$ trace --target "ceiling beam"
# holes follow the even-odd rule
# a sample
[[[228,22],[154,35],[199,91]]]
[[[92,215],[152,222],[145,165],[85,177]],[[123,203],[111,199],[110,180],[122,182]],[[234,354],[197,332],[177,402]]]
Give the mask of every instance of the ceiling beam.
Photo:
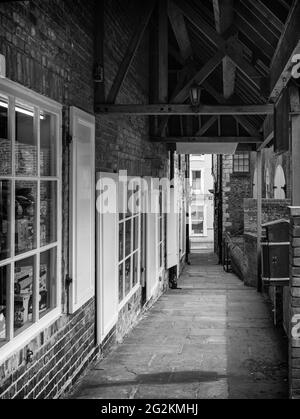
[[[183,142],[192,143],[232,143],[255,144],[262,144],[262,137],[248,137],[234,136],[230,137],[218,136],[211,136],[207,137],[195,136],[190,137],[190,136],[173,136],[171,137],[151,137],[151,141],[155,142],[174,143],[185,143]]]
[[[252,65],[243,58],[242,51],[242,46],[239,41],[231,37],[227,40],[217,33],[217,31],[207,24],[202,18],[200,14],[185,1],[181,0],[175,0],[177,5],[182,11],[185,16],[197,29],[200,33],[211,41],[220,51],[224,53],[224,56],[228,56],[236,65],[251,81],[260,92],[261,88],[261,81],[263,77]]]
[[[167,105],[158,104],[140,105],[142,104],[122,105],[114,105],[105,104],[101,105],[97,105],[96,113],[115,115],[136,115],[140,116],[155,115],[163,115],[167,116],[178,115],[230,115],[268,115],[274,113],[274,105],[218,105],[212,106],[202,105],[195,109],[190,105],[186,104],[165,104]]]
[[[148,0],[145,5],[145,11],[139,22],[135,31],[130,41],[127,49],[124,55],[123,61],[121,63],[119,69],[107,98],[107,103],[113,104],[116,100],[120,90],[132,63],[142,39],[145,31],[147,27],[153,11],[156,0]]]
[[[212,116],[198,131],[195,135],[195,137],[200,137],[204,135],[208,130],[209,129],[217,122],[219,117],[216,115],[214,116]]]
[[[168,17],[167,13],[168,5],[168,0],[159,0],[158,5],[158,99],[159,103],[168,103]]]
[[[259,0],[250,0],[250,5],[257,9],[265,19],[269,22],[270,22],[281,34],[284,29],[284,25],[280,19],[265,5],[263,1]]]
[[[292,60],[293,56],[300,53],[300,3],[298,0],[294,0],[294,2],[287,20],[285,28],[280,39],[271,64],[270,79],[270,99],[276,101],[292,76],[292,69],[293,65]]]
[[[213,0],[213,4],[215,20],[216,29],[219,34],[223,34],[230,28],[233,23],[234,17],[234,4],[233,0]],[[229,99],[233,95],[235,87],[236,66],[228,56],[223,57],[223,91],[225,99]]]
[[[180,50],[181,56],[184,62],[188,60],[192,57],[192,49],[190,40],[184,17],[182,13],[178,7],[171,1],[169,1],[168,12],[169,19],[176,39]]]
[[[258,131],[257,130],[248,120],[245,116],[239,115],[233,115],[233,116],[236,120],[250,135],[254,137],[258,135]],[[229,103],[221,94],[216,91],[214,87],[209,84],[211,83],[205,82],[203,85],[204,89],[221,105],[228,105]]]

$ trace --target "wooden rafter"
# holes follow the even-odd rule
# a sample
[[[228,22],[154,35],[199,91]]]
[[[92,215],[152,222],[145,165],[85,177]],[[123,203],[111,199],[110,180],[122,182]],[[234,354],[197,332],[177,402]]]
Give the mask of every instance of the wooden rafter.
[[[159,0],[158,5],[158,69],[158,101],[163,104],[168,102],[168,16],[167,14],[168,0]]]
[[[251,81],[255,86],[260,91],[262,75],[249,63],[244,59],[241,52],[241,48],[237,48],[238,43],[240,42],[231,37],[227,40],[217,33],[212,27],[208,25],[194,9],[186,2],[182,0],[176,0],[176,3],[186,17],[197,29],[197,30],[218,48],[218,50],[223,52],[225,56],[228,56],[236,65]]]
[[[292,60],[293,56],[300,53],[300,1],[295,0],[292,7],[283,32],[278,44],[278,45],[271,64],[270,79],[270,98],[276,101],[282,91],[286,86],[292,75],[291,72],[293,65]]]
[[[281,34],[284,28],[284,25],[280,19],[268,8],[262,0],[250,0],[250,4],[257,10],[261,13],[261,15],[279,31]]]
[[[122,62],[120,66],[116,77],[107,98],[107,103],[113,104],[116,100],[125,78],[129,70],[138,48],[143,37],[145,31],[147,27],[152,14],[156,0],[148,0],[145,5],[145,11],[137,26],[135,32],[130,41]]]
[[[218,121],[218,116],[212,116],[198,131],[195,136],[196,137],[200,137],[204,135],[208,130],[209,129]]]
[[[170,22],[176,39],[178,44],[182,59],[187,62],[192,56],[192,49],[190,41],[189,36],[183,15],[179,8],[171,1],[169,1],[168,12]]]
[[[230,28],[233,23],[234,13],[234,4],[233,0],[213,0],[214,12],[216,27],[217,32],[222,35]],[[223,90],[225,99],[229,99],[233,95],[235,86],[236,66],[232,60],[226,55],[223,59]]]
[[[139,104],[125,105],[114,105],[105,104],[97,106],[97,113],[116,115],[137,115],[141,116],[154,115],[165,115],[169,116],[184,115],[188,116],[207,115],[231,115],[235,116],[240,115],[268,115],[274,113],[274,105],[218,105],[212,106],[202,105],[195,109],[190,105],[186,104],[165,104],[167,105],[157,104],[143,105]]]

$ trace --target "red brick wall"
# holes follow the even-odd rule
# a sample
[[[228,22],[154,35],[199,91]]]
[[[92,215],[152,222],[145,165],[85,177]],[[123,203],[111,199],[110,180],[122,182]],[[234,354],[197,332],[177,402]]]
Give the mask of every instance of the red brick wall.
[[[93,114],[94,103],[93,86],[93,65],[95,16],[94,11],[94,0],[34,0],[32,1],[0,3],[0,52],[6,56],[7,64],[7,77],[64,105],[63,166],[63,207],[62,302],[65,312],[67,299],[65,279],[68,269],[68,231],[69,213],[68,190],[69,167],[67,139],[68,127],[68,108],[73,105]],[[94,330],[95,318],[94,301],[92,300],[73,316],[64,315],[52,326],[38,335],[35,339],[0,366],[0,398],[25,397],[35,397],[48,398],[56,397],[67,391],[89,362],[110,346],[115,339],[115,330],[111,334],[100,351],[94,344]],[[148,137],[149,131],[148,120],[144,118],[115,119],[96,116],[96,170],[107,170],[128,169],[130,175],[165,175],[167,166],[167,153],[164,147],[151,144]],[[135,8],[137,0],[114,0],[105,3],[109,6],[105,14],[105,73],[107,93],[122,59],[126,46],[139,18],[132,12]],[[146,103],[148,96],[148,37],[147,33],[122,89],[118,102],[127,101]],[[126,319],[121,318],[117,327],[119,336],[124,334],[140,308],[140,298],[133,296],[132,301],[123,310],[126,315]],[[32,365],[25,362],[27,349],[33,350],[34,356]]]

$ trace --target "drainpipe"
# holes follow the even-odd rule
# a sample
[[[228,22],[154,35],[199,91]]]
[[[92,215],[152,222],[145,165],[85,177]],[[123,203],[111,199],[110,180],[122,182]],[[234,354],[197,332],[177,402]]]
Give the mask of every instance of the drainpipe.
[[[219,260],[219,264],[222,264],[223,256],[223,156],[219,154],[218,158],[219,162],[218,166],[219,168],[219,185],[218,190],[219,188],[218,195],[218,246],[219,250],[218,252]]]
[[[185,263],[190,264],[189,260],[190,250],[190,241],[189,232],[190,234],[189,225],[189,202],[187,202],[186,215],[186,256]],[[188,192],[189,191],[190,177],[190,156],[186,154],[186,172],[185,176],[186,180],[186,196],[188,197],[187,191]]]

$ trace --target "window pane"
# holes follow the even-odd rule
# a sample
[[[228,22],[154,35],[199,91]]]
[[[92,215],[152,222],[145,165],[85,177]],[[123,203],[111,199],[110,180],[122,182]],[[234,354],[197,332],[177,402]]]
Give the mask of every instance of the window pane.
[[[131,219],[126,221],[126,225],[125,240],[125,257],[129,255],[131,252]]]
[[[204,231],[203,226],[203,221],[201,222],[193,222],[192,227],[193,233],[197,235],[203,235]]]
[[[123,299],[124,297],[124,275],[123,271],[124,263],[121,263],[119,266],[119,301],[120,303]]]
[[[17,181],[15,185],[16,189],[15,208],[15,252],[18,254],[26,252],[36,248],[36,212],[37,190],[37,182],[21,181]]]
[[[41,181],[40,188],[40,225],[40,241],[41,247],[52,243],[57,240],[57,181]]]
[[[137,251],[133,256],[133,287],[137,284],[138,280],[138,257],[139,253]]]
[[[134,227],[133,234],[133,251],[138,249],[139,243],[139,216],[138,216],[133,219],[133,229]]]
[[[36,139],[34,133],[34,109],[30,107],[26,106],[22,104],[16,103],[16,117],[16,142],[15,146],[16,170],[16,176],[33,176],[37,174],[37,148]]]
[[[130,292],[131,288],[131,257],[129,257],[125,262],[125,295],[126,295]]]
[[[57,174],[56,162],[57,152],[56,148],[57,144],[56,128],[57,128],[56,116],[45,112],[41,112],[40,117],[40,172],[41,176],[56,176]]]
[[[46,314],[49,309],[55,308],[57,304],[56,299],[56,292],[57,262],[57,249],[55,248],[40,254],[40,272],[39,295],[39,307],[40,317]]]
[[[123,260],[124,258],[124,223],[120,223],[119,226],[119,261]]]
[[[10,234],[11,234],[10,230],[11,224],[10,225],[11,197],[11,182],[4,180],[0,182],[0,260],[6,259],[10,257]]]
[[[32,289],[33,291],[34,265],[34,257],[31,257],[15,263],[15,268],[14,291],[14,326],[15,334],[27,327],[32,323],[32,314],[33,302],[32,298],[33,294]]]
[[[8,102],[7,98],[0,96],[0,147],[1,153],[0,172],[0,176],[11,175],[12,159],[11,142],[8,138]]]
[[[7,323],[6,325],[7,320],[6,316],[7,298],[7,289],[8,282],[10,279],[10,266],[0,267],[0,346],[2,342],[6,340],[6,335]]]

